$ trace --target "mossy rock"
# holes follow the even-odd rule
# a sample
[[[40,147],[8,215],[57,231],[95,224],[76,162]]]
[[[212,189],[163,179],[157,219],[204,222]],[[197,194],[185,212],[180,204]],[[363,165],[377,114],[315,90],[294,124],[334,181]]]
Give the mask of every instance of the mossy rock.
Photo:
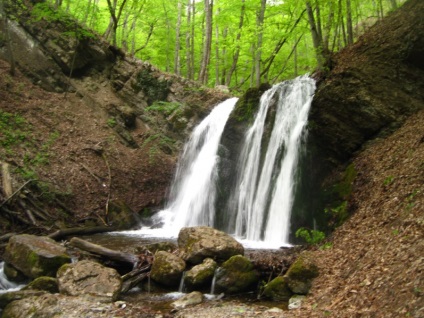
[[[23,290],[34,290],[45,291],[53,294],[59,292],[57,280],[56,278],[43,276],[37,278],[24,287]]]
[[[175,287],[179,286],[182,276],[186,266],[185,262],[182,259],[175,255],[164,251],[160,251],[155,254],[155,259],[153,263],[150,275],[151,278],[158,283],[170,287]]]
[[[10,239],[6,248],[4,256],[4,260],[20,271],[26,276],[30,278],[36,278],[42,276],[46,276],[55,277],[58,269],[64,264],[72,262],[70,256],[66,254],[66,249],[55,241],[47,237],[36,236],[24,234],[14,236]]]
[[[238,121],[252,121],[255,115],[258,108],[260,99],[263,93],[272,86],[267,83],[265,83],[255,88],[249,88],[246,92],[238,101],[235,106],[235,108],[230,116],[230,119],[235,119]]]
[[[195,266],[187,272],[184,278],[184,282],[187,289],[192,290],[199,288],[210,286],[217,267],[217,263],[213,260],[208,258],[203,261],[203,263]]]
[[[312,285],[313,279],[319,275],[318,267],[313,260],[313,256],[307,252],[302,253],[290,267],[284,277],[285,277],[287,284],[291,291],[296,294],[300,294],[304,295],[308,293]]]
[[[229,294],[233,294],[252,290],[256,287],[259,280],[259,274],[254,268],[253,264],[245,256],[237,255],[232,257],[228,260],[222,264],[222,266],[217,270],[216,277],[216,292],[224,292]]]
[[[273,300],[274,301],[288,301],[292,295],[293,294],[288,285],[287,280],[284,276],[278,276],[275,278],[267,284],[265,285],[263,293],[264,296]]]
[[[4,309],[8,304],[14,301],[23,299],[35,296],[39,296],[45,294],[45,292],[44,291],[34,290],[18,290],[20,291],[16,291],[4,293],[0,294],[0,309]],[[5,317],[4,315],[0,317]]]

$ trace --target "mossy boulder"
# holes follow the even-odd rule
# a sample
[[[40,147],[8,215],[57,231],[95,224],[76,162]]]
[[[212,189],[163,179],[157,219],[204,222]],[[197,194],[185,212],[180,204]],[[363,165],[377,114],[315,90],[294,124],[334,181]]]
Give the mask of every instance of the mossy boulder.
[[[217,263],[213,260],[208,258],[203,261],[203,263],[195,266],[186,272],[184,279],[184,283],[187,289],[193,290],[204,287],[210,286],[213,279],[214,274],[217,267]]]
[[[264,92],[270,88],[271,88],[271,85],[267,83],[262,83],[259,87],[255,87],[247,89],[246,93],[240,98],[235,106],[234,110],[230,116],[230,120],[234,119],[238,121],[251,121],[253,120],[258,108],[260,99]]]
[[[160,251],[155,254],[155,259],[152,265],[150,276],[153,280],[160,284],[170,287],[175,287],[179,286],[183,273],[186,267],[184,260],[177,256],[168,252],[164,251]]]
[[[10,264],[6,263],[4,263],[4,267],[3,270],[5,275],[10,281],[17,282],[23,282],[27,281],[28,278],[20,271],[15,268]]]
[[[288,285],[285,277],[281,276],[277,276],[277,277],[270,281],[269,283],[265,285],[263,293],[264,296],[273,300],[274,301],[288,301],[292,295],[293,294]]]
[[[304,251],[289,268],[285,276],[286,281],[288,286],[293,293],[306,295],[309,291],[312,285],[313,279],[319,275],[318,267],[316,265],[311,254]]]
[[[69,255],[67,255],[65,248],[50,238],[46,237],[24,234],[11,237],[5,251],[4,258],[5,262],[10,264],[15,268],[22,272],[26,277],[35,278],[42,276],[56,277],[56,272],[63,264],[70,263],[71,259]]]
[[[200,226],[196,227],[188,227],[181,229],[178,238],[178,245],[182,253],[182,258],[192,264],[201,264],[205,258],[211,258],[220,261],[227,261],[231,256],[244,254],[244,249],[242,245],[229,235],[223,232],[207,226]]]
[[[59,291],[57,279],[52,277],[43,276],[35,279],[22,289],[23,290],[34,290],[45,291],[51,293],[58,293]]]
[[[259,274],[254,268],[253,264],[245,257],[241,255],[237,255],[232,257],[228,260],[222,264],[222,266],[217,270],[216,277],[215,291],[219,293],[222,292],[230,294],[233,294],[252,290],[256,287],[259,280]]]

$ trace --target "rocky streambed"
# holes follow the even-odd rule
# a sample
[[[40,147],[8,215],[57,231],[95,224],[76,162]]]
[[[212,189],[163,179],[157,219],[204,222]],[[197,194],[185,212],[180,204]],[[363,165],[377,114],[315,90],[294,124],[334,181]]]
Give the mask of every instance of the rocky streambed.
[[[317,269],[307,252],[301,252],[299,248],[263,251],[246,249],[231,236],[209,227],[182,228],[176,242],[158,242],[137,244],[134,238],[124,248],[114,249],[79,238],[73,238],[68,241],[57,242],[47,237],[28,235],[17,235],[10,238],[3,257],[5,261],[4,274],[11,281],[31,281],[23,289],[0,294],[0,307],[3,311],[2,317],[34,317],[40,315],[44,317],[192,317],[215,317],[258,316],[276,316],[286,310],[289,299],[298,301],[300,295],[307,294],[313,278],[317,275]]]

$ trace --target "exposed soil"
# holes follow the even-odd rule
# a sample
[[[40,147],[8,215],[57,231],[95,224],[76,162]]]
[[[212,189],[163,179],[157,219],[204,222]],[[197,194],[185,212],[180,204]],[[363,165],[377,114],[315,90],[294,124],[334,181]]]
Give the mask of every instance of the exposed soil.
[[[0,59],[0,110],[19,115],[29,124],[20,129],[27,132],[25,146],[12,146],[10,151],[1,148],[2,160],[11,163],[15,190],[25,182],[15,168],[28,166],[36,172],[38,180],[46,182],[50,191],[58,197],[73,212],[66,220],[68,226],[80,224],[101,224],[106,222],[106,206],[123,202],[133,211],[137,212],[160,205],[172,177],[171,173],[175,158],[160,151],[152,152],[145,141],[147,128],[140,124],[131,132],[132,136],[141,147],[133,149],[122,144],[119,136],[108,124],[109,118],[104,110],[97,108],[91,103],[79,97],[77,93],[60,94],[47,92],[33,84],[18,71],[15,77],[8,75],[9,65]],[[111,103],[116,98],[106,85],[97,94],[103,103]],[[38,163],[26,163],[25,156],[34,158],[44,147],[46,161]],[[2,233],[12,230],[14,224],[7,224],[2,222]],[[53,206],[48,206],[55,218],[61,212]],[[47,229],[34,226],[30,231],[44,231]],[[76,80],[74,86],[84,85]],[[65,221],[58,216],[57,221]]]

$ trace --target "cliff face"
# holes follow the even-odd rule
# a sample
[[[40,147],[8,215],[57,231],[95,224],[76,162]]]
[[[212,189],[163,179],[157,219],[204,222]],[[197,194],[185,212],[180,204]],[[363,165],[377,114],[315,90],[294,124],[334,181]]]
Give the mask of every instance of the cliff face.
[[[394,128],[398,127],[409,115],[424,107],[424,66],[423,62],[424,44],[424,3],[419,0],[411,0],[398,10],[390,14],[374,26],[355,43],[333,57],[327,76],[319,79],[319,84],[312,107],[310,117],[310,130],[311,144],[316,145],[320,153],[328,163],[335,164],[343,163],[369,139],[392,132]]]

